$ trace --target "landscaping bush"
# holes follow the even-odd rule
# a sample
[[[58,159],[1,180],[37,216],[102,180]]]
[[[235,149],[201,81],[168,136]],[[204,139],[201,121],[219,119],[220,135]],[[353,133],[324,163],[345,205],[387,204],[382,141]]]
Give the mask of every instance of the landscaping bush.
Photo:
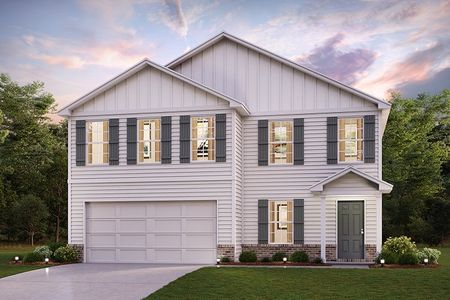
[[[34,253],[38,253],[39,254],[45,258],[50,258],[52,254],[52,252],[49,248],[48,246],[37,246],[33,251]]]
[[[230,262],[231,261],[229,257],[224,256],[224,257],[221,258],[221,262]]]
[[[401,255],[402,254],[409,252],[413,253],[417,251],[417,248],[414,242],[411,241],[411,238],[405,236],[401,236],[399,237],[391,237],[386,240],[382,248],[382,251],[389,251],[395,254]]]
[[[295,262],[300,262],[305,263],[309,262],[309,257],[307,253],[303,251],[295,251],[290,257],[290,261]]]
[[[378,256],[376,261],[378,262],[376,263],[381,263],[381,259],[384,259],[386,264],[398,264],[399,262],[399,254],[391,252],[391,251],[383,249],[379,255]]]
[[[315,259],[314,257],[313,263],[318,264],[323,264],[323,259],[320,257],[316,257]]]
[[[27,263],[42,262],[43,262],[45,257],[39,253],[33,252],[29,252],[31,253],[26,254],[23,259],[23,262]]]
[[[58,248],[66,246],[66,243],[62,242],[53,242],[48,244],[48,247],[52,253],[53,254]]]
[[[434,264],[438,264],[438,260],[442,252],[436,249],[429,248],[425,248],[423,249],[418,251],[418,258],[420,263],[423,263],[425,258],[428,258],[429,262],[430,263]]]
[[[281,252],[276,252],[272,257],[272,261],[277,262],[283,261],[284,256],[285,257],[289,257],[285,254],[287,253]]]
[[[75,249],[69,245],[66,246],[62,247],[61,247],[56,250],[53,256],[55,261],[63,263],[75,262],[78,260],[77,253]]]
[[[264,257],[261,259],[261,262],[267,263],[272,261],[271,260],[270,257]]]
[[[240,255],[239,257],[239,261],[242,262],[255,262],[257,261],[257,257],[255,252],[251,251],[243,251]]]
[[[400,255],[398,260],[399,264],[404,265],[414,265],[419,263],[419,259],[417,253],[418,252],[414,252],[410,251],[412,252],[406,252]]]

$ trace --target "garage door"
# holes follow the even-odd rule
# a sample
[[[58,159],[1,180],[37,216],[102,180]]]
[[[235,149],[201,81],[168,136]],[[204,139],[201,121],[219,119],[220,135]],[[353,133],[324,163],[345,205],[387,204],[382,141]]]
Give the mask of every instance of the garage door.
[[[191,201],[187,202],[131,202],[109,203],[86,203],[86,254],[87,262],[145,263],[163,263],[206,264],[215,263],[216,257],[216,204],[212,201]]]

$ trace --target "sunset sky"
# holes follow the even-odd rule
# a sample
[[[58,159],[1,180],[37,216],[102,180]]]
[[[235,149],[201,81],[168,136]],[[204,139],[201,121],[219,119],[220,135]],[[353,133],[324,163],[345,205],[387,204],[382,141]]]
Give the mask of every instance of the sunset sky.
[[[67,104],[108,80],[145,57],[163,65],[222,31],[232,34],[380,98],[385,98],[388,90],[395,89],[407,96],[414,96],[422,91],[432,93],[450,87],[450,0],[437,1],[378,1],[374,0],[356,1],[240,1],[112,0],[46,1],[0,0],[0,72],[8,73],[13,79],[22,83],[39,80],[44,82],[47,90],[53,94],[60,106]]]

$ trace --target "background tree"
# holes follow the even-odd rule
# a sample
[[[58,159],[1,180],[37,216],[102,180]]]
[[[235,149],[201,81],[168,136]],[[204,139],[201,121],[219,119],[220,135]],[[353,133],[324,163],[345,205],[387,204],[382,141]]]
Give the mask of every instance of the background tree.
[[[383,140],[383,178],[395,186],[390,195],[384,195],[383,208],[383,231],[385,236],[410,235],[417,241],[431,242],[435,243],[440,241],[449,233],[436,214],[438,207],[445,210],[440,212],[449,214],[448,207],[449,196],[446,192],[444,179],[446,170],[443,165],[448,164],[449,155],[448,134],[450,106],[450,91],[444,90],[440,95],[430,96],[423,94],[414,99],[404,99],[398,94],[393,94],[392,107]]]
[[[28,235],[29,240],[32,246],[34,245],[35,235],[39,233],[43,234],[46,230],[47,226],[46,220],[48,216],[48,212],[47,208],[41,199],[33,195],[25,195],[20,198],[15,208],[14,214],[19,228],[25,231]]]

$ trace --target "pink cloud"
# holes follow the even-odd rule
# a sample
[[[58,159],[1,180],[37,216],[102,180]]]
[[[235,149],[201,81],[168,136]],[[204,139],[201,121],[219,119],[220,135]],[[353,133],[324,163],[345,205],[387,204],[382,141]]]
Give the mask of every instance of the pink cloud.
[[[51,65],[61,65],[67,68],[72,69],[79,69],[85,66],[86,65],[86,61],[84,61],[81,57],[77,56],[59,56],[43,55],[39,55],[41,56],[36,56],[35,58],[44,62]]]

